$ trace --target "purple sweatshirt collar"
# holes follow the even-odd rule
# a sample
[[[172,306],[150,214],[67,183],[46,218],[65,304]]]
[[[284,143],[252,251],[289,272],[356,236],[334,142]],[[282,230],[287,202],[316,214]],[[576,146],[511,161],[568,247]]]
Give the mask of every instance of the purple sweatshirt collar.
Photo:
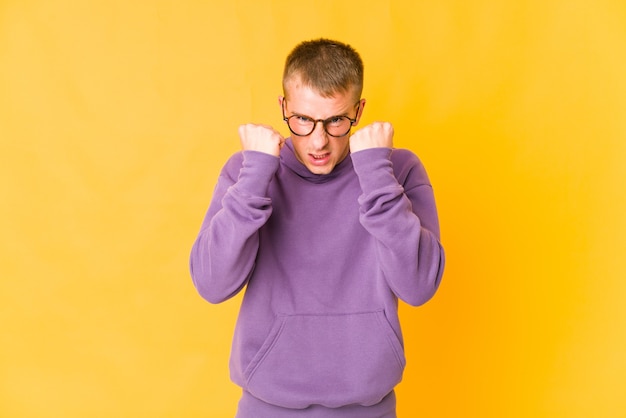
[[[310,172],[297,158],[293,147],[292,138],[287,138],[285,143],[286,145],[281,151],[280,157],[282,164],[290,169],[300,177],[313,183],[325,183],[339,176],[344,172],[353,169],[352,159],[349,155],[336,166],[331,173],[322,175]]]

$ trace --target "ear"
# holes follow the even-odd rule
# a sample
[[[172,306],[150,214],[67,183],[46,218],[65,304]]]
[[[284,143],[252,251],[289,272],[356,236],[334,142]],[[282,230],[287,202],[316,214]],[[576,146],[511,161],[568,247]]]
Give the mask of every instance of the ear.
[[[284,96],[278,96],[278,101],[279,107],[281,107],[282,108],[284,100]]]
[[[360,99],[358,106],[358,111],[356,117],[355,116],[356,122],[352,125],[357,126],[363,113],[364,108],[366,103],[366,99],[362,98],[363,99]]]

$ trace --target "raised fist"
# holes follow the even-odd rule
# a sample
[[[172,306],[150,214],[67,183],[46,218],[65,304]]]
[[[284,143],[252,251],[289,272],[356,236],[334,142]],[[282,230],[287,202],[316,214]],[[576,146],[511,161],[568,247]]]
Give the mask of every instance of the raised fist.
[[[282,135],[271,127],[266,125],[248,124],[240,126],[238,130],[243,150],[248,150],[257,151],[276,156],[279,156],[280,150],[284,144],[285,140]]]
[[[393,137],[394,131],[391,123],[385,122],[374,122],[354,132],[350,138],[350,148],[351,152],[356,152],[364,149],[385,147],[389,148],[393,148]]]

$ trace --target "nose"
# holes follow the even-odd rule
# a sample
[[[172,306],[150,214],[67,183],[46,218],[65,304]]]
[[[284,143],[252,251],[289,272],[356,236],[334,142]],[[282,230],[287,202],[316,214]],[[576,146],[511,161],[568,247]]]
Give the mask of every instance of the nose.
[[[328,136],[321,121],[317,122],[313,131],[310,135],[311,143],[313,146],[313,148],[318,150],[322,149],[327,145],[328,141]]]

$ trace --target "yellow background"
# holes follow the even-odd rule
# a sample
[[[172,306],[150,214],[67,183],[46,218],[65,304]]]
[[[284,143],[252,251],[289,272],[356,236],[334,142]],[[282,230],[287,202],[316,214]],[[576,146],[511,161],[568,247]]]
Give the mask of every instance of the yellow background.
[[[398,388],[400,417],[626,417],[626,163],[626,4],[622,0],[328,1],[124,1],[0,0],[0,417],[228,417],[234,414],[239,391],[228,379],[228,355],[239,299],[212,306],[195,294],[187,268],[188,253],[210,199],[217,173],[226,158],[239,148],[236,127],[245,122],[269,123],[285,132],[277,103],[283,59],[296,42],[320,36],[340,38],[358,48],[366,62],[365,123],[380,119],[394,122],[397,146],[409,147],[422,157],[434,184],[449,265],[437,297],[420,309],[401,306],[408,360],[405,378]]]

